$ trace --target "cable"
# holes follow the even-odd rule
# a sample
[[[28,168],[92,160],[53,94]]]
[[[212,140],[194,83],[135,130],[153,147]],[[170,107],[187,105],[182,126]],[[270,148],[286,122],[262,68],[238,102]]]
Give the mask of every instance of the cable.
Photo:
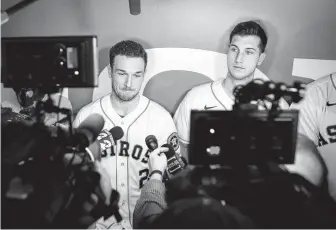
[[[59,101],[58,102],[58,106],[56,107],[60,108],[60,104],[61,104],[63,89],[65,88],[61,88]],[[57,113],[57,123],[59,120],[59,113]]]

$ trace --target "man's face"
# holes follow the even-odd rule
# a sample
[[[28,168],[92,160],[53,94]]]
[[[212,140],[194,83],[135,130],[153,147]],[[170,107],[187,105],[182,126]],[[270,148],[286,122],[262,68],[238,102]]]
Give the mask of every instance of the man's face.
[[[228,70],[230,74],[234,79],[238,80],[242,80],[252,75],[257,67],[262,63],[266,55],[260,51],[259,45],[261,41],[259,37],[254,35],[244,35],[246,36],[235,35],[232,39],[227,56],[227,60]]]
[[[145,63],[143,58],[137,57],[129,57],[117,55],[114,60],[114,64],[112,68],[112,87],[118,98],[124,101],[130,101],[135,98],[138,94],[142,84],[144,78],[145,70]]]

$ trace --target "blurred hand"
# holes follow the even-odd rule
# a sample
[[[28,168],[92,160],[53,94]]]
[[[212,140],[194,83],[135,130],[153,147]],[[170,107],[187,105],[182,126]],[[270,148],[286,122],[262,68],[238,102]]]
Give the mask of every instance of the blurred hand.
[[[295,158],[294,164],[290,164],[284,165],[291,173],[296,173],[302,176],[316,186],[320,186],[323,182],[326,172],[326,168],[325,164],[318,151],[314,143],[309,138],[302,134],[298,133],[296,145],[296,149]]]
[[[101,177],[100,178],[100,187],[105,197],[105,204],[108,205],[110,204],[111,198],[112,188],[112,184],[110,175],[105,168],[101,161],[95,161],[94,163],[94,167],[95,171],[99,173]]]
[[[150,153],[149,160],[149,171],[151,172],[155,170],[160,170],[158,171],[164,172],[165,169],[166,171],[167,165],[167,159],[165,154],[163,154],[169,150],[169,149],[165,147],[159,147],[152,152]]]

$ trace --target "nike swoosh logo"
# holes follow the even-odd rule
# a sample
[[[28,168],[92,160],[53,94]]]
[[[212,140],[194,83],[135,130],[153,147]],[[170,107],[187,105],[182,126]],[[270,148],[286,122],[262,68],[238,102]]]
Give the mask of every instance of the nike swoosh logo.
[[[216,107],[218,106],[209,106],[209,108],[206,104],[204,107],[204,111],[205,110],[211,109]]]
[[[336,105],[336,103],[329,103],[329,101],[327,101],[326,105],[328,106],[332,106]]]

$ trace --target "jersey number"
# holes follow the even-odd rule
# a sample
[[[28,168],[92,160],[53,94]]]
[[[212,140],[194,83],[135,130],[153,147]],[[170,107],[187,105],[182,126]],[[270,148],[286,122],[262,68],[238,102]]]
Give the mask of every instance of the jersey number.
[[[139,182],[139,186],[140,184],[139,188],[140,190],[143,186],[145,181],[147,180],[149,172],[149,169],[145,168],[147,169],[143,169],[139,171],[140,180]]]

